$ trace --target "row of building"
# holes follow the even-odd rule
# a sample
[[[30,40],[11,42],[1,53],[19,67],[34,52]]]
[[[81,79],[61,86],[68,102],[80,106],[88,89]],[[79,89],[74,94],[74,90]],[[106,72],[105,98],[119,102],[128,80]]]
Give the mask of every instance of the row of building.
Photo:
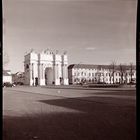
[[[71,84],[92,83],[104,83],[108,84],[117,83],[136,83],[136,67],[131,65],[131,66],[122,65],[118,66],[114,65],[113,67],[110,65],[98,65],[78,64],[73,64],[68,66],[68,58],[66,52],[62,54],[58,54],[58,51],[54,52],[48,49],[47,49],[43,51],[39,53],[38,53],[32,50],[24,56],[24,72],[18,72],[15,74],[10,74],[10,71],[4,71],[3,74],[4,76],[3,81],[5,82],[6,80],[10,82],[18,83],[32,86],[37,85],[43,86],[48,85],[54,84],[55,85],[67,85]]]
[[[20,84],[24,84],[25,82],[25,73],[23,72],[18,72],[14,74],[12,74],[10,70],[3,70],[3,83],[8,83],[6,82],[11,83]]]
[[[96,65],[78,64],[73,64],[68,66],[68,84],[73,84],[90,83],[104,83],[108,84],[119,83],[136,83],[136,68],[134,65],[132,70],[131,68],[129,67],[131,66],[123,66],[125,70],[123,71],[120,70],[120,66],[116,66],[114,72],[113,71],[110,67],[109,65]],[[8,70],[4,70],[3,73],[3,82],[7,82],[19,84],[26,84],[25,73],[26,72],[18,72],[14,74],[10,74],[12,73]],[[53,83],[48,83],[49,84],[55,84]],[[44,85],[47,85],[47,82],[46,84]],[[62,84],[64,83],[59,83]]]
[[[73,64],[68,67],[68,72],[69,82],[70,84],[85,83],[104,83],[108,84],[119,83],[136,83],[136,66],[131,67],[129,66],[124,65],[118,66],[114,66],[116,67],[112,68],[111,65],[96,65],[78,64]]]

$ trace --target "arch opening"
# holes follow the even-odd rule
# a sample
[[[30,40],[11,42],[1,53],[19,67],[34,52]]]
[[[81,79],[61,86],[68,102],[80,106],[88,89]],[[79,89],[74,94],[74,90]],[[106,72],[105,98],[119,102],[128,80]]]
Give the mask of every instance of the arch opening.
[[[48,68],[48,66],[45,70],[45,85],[51,85],[54,83],[53,79],[54,81],[53,74],[53,69],[52,68]]]

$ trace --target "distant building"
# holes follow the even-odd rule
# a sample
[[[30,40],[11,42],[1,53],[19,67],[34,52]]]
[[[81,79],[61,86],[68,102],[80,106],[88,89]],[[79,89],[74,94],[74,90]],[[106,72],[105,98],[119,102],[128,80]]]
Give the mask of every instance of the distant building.
[[[122,71],[120,70],[120,66],[115,66],[115,68],[113,71],[110,66],[111,65],[96,65],[78,64],[73,64],[68,66],[68,70],[69,84],[87,83],[104,83],[108,84],[117,83],[128,83],[132,82],[135,83],[136,81],[136,68],[135,65],[132,71],[129,66],[123,66],[124,70]]]
[[[67,70],[68,65],[68,61],[67,54],[65,53],[62,55],[58,54],[58,52],[54,53],[48,49],[40,53],[35,53],[37,52],[32,51],[24,56],[25,58],[24,64],[25,80],[25,84],[30,85],[37,85],[35,84],[42,85],[52,85],[50,84],[59,85],[68,85],[68,68]]]
[[[24,84],[25,82],[25,73],[23,72],[16,72],[18,73],[12,74],[12,79],[13,83],[18,84]]]
[[[3,70],[3,83],[10,82],[8,83],[12,83],[12,75],[10,70]]]

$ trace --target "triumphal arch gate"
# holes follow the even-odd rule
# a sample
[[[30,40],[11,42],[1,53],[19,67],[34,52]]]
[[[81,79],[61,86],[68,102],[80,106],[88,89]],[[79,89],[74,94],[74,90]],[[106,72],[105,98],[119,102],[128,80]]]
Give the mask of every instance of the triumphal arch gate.
[[[67,70],[68,64],[68,60],[66,52],[61,55],[57,53],[59,52],[54,53],[48,49],[40,53],[36,53],[36,52],[32,50],[32,51],[24,56],[24,62],[25,80],[25,84],[28,85],[53,85],[68,85],[68,68]]]

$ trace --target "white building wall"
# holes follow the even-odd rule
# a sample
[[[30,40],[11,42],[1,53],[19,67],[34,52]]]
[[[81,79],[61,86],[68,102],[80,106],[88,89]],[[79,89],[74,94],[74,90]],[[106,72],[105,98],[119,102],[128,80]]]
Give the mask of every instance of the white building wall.
[[[3,83],[8,82],[12,83],[12,76],[3,76]]]
[[[97,68],[93,69],[95,68],[91,69],[87,68],[88,69],[84,68],[72,68],[71,71],[72,71],[71,74],[72,83],[75,84],[80,83],[82,79],[86,79],[86,80],[88,83],[91,78],[93,83],[95,79],[99,80],[100,82],[104,82],[108,84],[113,84],[113,76],[111,72],[110,73],[109,69],[95,69]],[[121,81],[121,75],[119,70],[118,70],[114,72],[114,83],[120,83]],[[130,74],[126,77],[124,74],[123,78],[124,83],[127,79],[127,83],[130,83],[131,80],[130,71],[131,70],[127,71]],[[134,69],[132,77],[133,81],[135,79],[136,81],[136,72]],[[96,76],[99,75],[100,75],[101,73],[101,76]],[[100,74],[97,74],[98,73]]]
[[[61,55],[57,54],[55,56],[54,54],[55,68],[55,83],[56,85],[60,85],[60,79],[62,76],[62,69],[61,68],[62,64],[62,60]]]
[[[30,55],[30,63],[31,67],[30,74],[30,85],[33,85],[34,87],[35,83],[35,78],[38,77],[38,54],[34,52],[33,51]]]
[[[27,55],[25,55],[25,83],[31,85],[35,85],[35,79],[38,78],[38,84],[41,85],[46,85],[46,83],[53,84],[51,83],[55,83],[55,85],[60,85],[60,79],[64,78],[64,80],[63,84],[67,85],[68,83],[68,71],[67,67],[68,63],[67,59],[67,55],[53,54],[54,53],[48,50],[47,50],[38,54],[32,51]],[[29,69],[27,70],[26,66],[29,65]],[[46,78],[45,76],[46,73]],[[62,64],[63,61],[63,65]],[[63,60],[62,59],[63,57]]]
[[[63,83],[64,85],[68,85],[69,84],[68,77],[68,58],[66,54],[62,55],[62,73]]]

